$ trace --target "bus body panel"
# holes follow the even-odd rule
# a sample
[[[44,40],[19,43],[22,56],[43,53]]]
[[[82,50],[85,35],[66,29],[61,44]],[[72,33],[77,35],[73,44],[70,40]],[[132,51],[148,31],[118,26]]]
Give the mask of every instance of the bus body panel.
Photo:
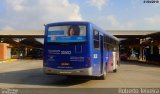
[[[63,75],[71,75],[84,76],[90,76],[94,75],[92,74],[93,68],[92,67],[88,68],[74,69],[69,70],[61,69],[57,69],[48,67],[44,67],[44,73],[48,74],[52,74]]]
[[[107,66],[108,70],[107,68],[108,72],[111,72],[113,69],[113,53],[110,51],[108,51],[108,57],[109,57]]]
[[[83,43],[49,43],[45,40],[45,49],[46,49],[44,55],[44,72],[48,74],[60,74],[58,73],[65,75],[91,75],[92,73],[91,61],[90,58],[91,58],[90,53],[91,52],[90,47],[90,41],[87,41]],[[90,29],[90,24],[82,22],[65,22],[63,23],[59,23],[47,24],[46,27],[45,32],[46,30],[45,35],[48,35],[47,28],[49,28],[51,26],[71,25],[75,24],[80,25],[85,25],[87,29],[86,35],[89,35],[90,32],[88,32]],[[91,39],[90,38],[90,36],[86,36],[87,40]],[[47,36],[44,38],[47,39]],[[70,74],[67,74],[68,73]]]
[[[86,48],[88,48],[86,44],[82,44],[70,45],[62,45],[48,44],[47,49],[47,53],[46,51],[47,56],[46,59],[47,57],[46,63],[47,61],[47,67],[49,67],[57,69],[77,69],[90,67],[89,63],[88,65],[86,64],[87,60],[87,56],[89,56],[84,52],[88,52]]]
[[[117,51],[116,53],[114,50],[113,55],[113,71],[117,69],[118,67],[119,60],[117,59],[119,59],[119,55]]]
[[[103,61],[104,59],[104,69],[105,67],[107,72],[108,72],[108,68],[107,67],[109,59],[109,52],[106,50],[104,50]]]

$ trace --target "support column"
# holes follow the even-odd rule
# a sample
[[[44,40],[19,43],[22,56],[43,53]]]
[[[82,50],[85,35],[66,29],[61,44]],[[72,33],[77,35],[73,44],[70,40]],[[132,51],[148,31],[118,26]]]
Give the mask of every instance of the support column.
[[[142,61],[143,61],[143,49],[144,48],[140,47],[140,51],[139,60]]]
[[[153,52],[153,45],[151,45],[150,53],[152,56]]]

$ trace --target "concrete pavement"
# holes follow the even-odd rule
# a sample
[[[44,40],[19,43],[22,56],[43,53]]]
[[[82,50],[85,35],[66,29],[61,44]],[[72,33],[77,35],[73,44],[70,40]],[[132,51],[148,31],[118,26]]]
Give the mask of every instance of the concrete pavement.
[[[0,63],[0,87],[3,88],[160,88],[160,66],[153,65],[135,62],[121,62],[121,64],[117,73],[109,73],[107,74],[107,78],[106,80],[84,79],[77,78],[73,77],[74,78],[68,78],[64,76],[51,75],[47,75],[43,74],[42,64],[43,60],[16,60],[18,61],[14,61],[11,63]]]

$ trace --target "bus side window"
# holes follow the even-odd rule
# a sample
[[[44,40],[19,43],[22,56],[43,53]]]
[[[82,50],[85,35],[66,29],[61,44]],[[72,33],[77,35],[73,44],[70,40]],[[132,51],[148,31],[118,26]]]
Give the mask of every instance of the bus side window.
[[[94,49],[99,50],[100,49],[99,42],[99,32],[95,30],[93,32],[94,44]]]
[[[104,46],[105,50],[108,50],[107,43],[108,45],[107,41],[107,37],[108,36],[104,35]]]

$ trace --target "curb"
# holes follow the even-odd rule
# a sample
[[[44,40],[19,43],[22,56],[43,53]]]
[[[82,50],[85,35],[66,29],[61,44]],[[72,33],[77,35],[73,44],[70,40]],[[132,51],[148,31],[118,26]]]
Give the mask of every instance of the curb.
[[[9,60],[0,61],[0,63],[11,63],[17,60],[18,59],[7,59]]]

